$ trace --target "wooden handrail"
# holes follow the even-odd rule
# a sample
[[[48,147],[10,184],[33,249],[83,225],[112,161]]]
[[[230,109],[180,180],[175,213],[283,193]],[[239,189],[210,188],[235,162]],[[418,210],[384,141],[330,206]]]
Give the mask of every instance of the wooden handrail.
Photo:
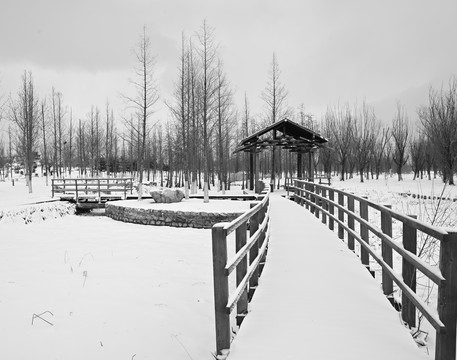
[[[456,354],[457,287],[457,231],[444,229],[421,221],[412,216],[402,214],[393,210],[389,207],[375,203],[365,198],[326,186],[299,180],[294,180],[294,185],[288,187],[294,191],[294,200],[304,206],[318,217],[322,214],[322,222],[326,223],[328,217],[330,230],[333,230],[333,223],[338,223],[338,235],[343,240],[346,233],[349,248],[354,251],[351,241],[356,240],[360,245],[362,263],[369,268],[369,254],[382,268],[384,294],[389,295],[392,291],[392,280],[402,291],[402,318],[410,327],[414,327],[416,318],[415,312],[417,308],[436,330],[435,360],[454,359]],[[416,255],[416,246],[417,230],[440,241],[440,253],[439,270],[433,267]],[[420,271],[438,286],[438,310],[431,309],[416,293],[416,270]],[[392,219],[399,220],[403,225],[403,246],[394,241],[392,237]],[[403,258],[402,276],[398,275],[393,268],[392,255],[393,249]],[[368,217],[368,208],[379,210],[381,221],[381,229],[373,224]],[[382,244],[381,253],[374,250],[368,242],[370,232],[379,238]],[[359,215],[354,210],[354,201],[359,203]],[[354,220],[360,224],[360,232],[355,231]],[[335,201],[334,193],[338,193],[338,201]]]
[[[258,240],[262,234],[266,231],[268,225],[270,208],[268,208],[268,212],[259,228],[250,238],[248,242],[239,250],[237,252],[233,258],[227,263],[225,270],[227,276],[231,274],[236,267],[246,255],[247,253]]]
[[[52,198],[57,193],[75,192],[76,200],[83,194],[85,195],[97,193],[100,200],[101,194],[121,193],[126,197],[127,191],[133,192],[133,178],[65,178],[59,179],[52,179]]]
[[[371,223],[359,217],[349,209],[335,202],[318,195],[314,196],[330,203],[335,207],[339,209],[348,216],[348,223],[350,224],[350,219],[357,221],[379,238],[387,243],[392,248],[397,251],[400,255],[418,268],[422,273],[430,278],[436,285],[444,285],[445,280],[441,273],[416,255],[412,253],[396,243],[391,237],[382,232],[383,231]],[[342,228],[343,226],[340,218],[338,222]],[[352,231],[347,233],[352,236]],[[350,225],[348,229],[351,229]],[[410,222],[407,223],[409,226]],[[306,201],[303,197],[302,199]]]
[[[269,221],[270,217],[269,198],[268,190],[264,195],[264,199],[256,204],[251,204],[252,208],[229,223],[219,223],[214,225],[212,229],[213,270],[216,336],[216,351],[219,356],[226,350],[230,349],[231,336],[230,315],[236,306],[237,309],[237,325],[239,326],[247,312],[249,299],[252,298],[252,294],[256,287],[262,268],[262,264],[265,260],[270,232]],[[236,253],[232,259],[228,259],[227,236],[236,230],[235,238],[236,242]],[[228,278],[236,269],[236,290],[230,295]]]
[[[447,234],[447,231],[444,229],[413,218],[411,218],[406,215],[396,211],[388,208],[378,203],[369,200],[355,194],[347,193],[342,190],[334,188],[330,186],[323,185],[312,183],[307,182],[302,180],[293,180],[299,183],[309,184],[321,189],[331,190],[336,193],[341,194],[348,198],[352,198],[357,201],[362,203],[366,203],[370,207],[377,210],[388,213],[394,218],[402,222],[407,223],[418,230],[436,238],[442,240],[443,236]],[[291,186],[291,189],[298,189],[294,186]],[[315,196],[314,192],[312,196]]]

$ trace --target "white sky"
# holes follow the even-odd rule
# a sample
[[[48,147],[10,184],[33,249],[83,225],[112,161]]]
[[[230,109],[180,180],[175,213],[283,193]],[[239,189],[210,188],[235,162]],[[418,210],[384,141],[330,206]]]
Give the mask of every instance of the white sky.
[[[133,49],[145,24],[156,54],[158,79],[161,92],[161,100],[169,99],[177,73],[181,32],[191,35],[197,32],[204,18],[215,28],[215,35],[225,67],[239,103],[246,92],[251,104],[251,112],[256,115],[264,110],[260,95],[266,84],[273,51],[277,54],[283,82],[289,92],[288,105],[296,107],[302,104],[319,118],[328,104],[348,101],[352,103],[365,99],[374,105],[378,116],[389,122],[394,113],[396,99],[404,101],[414,119],[414,108],[427,99],[428,83],[439,85],[457,71],[457,23],[457,0],[434,1],[416,0],[395,1],[341,0],[314,1],[292,0],[273,1],[269,0],[232,1],[214,0],[128,0],[84,0],[80,1],[48,0],[2,0],[0,19],[0,94],[16,93],[24,69],[31,70],[41,96],[49,94],[52,86],[63,93],[65,104],[72,106],[74,118],[83,118],[93,104],[104,110],[107,97],[118,113],[123,107],[118,92],[128,92],[128,78],[133,76]],[[162,100],[156,108],[160,117],[168,117]]]

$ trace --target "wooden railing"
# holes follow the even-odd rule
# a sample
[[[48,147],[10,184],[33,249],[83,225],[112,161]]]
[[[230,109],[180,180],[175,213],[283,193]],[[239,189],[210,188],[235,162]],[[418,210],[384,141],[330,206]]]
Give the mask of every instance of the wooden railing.
[[[216,341],[216,347],[218,355],[230,349],[231,332],[230,315],[236,307],[236,322],[239,327],[248,311],[248,305],[258,284],[258,280],[265,263],[270,231],[269,224],[269,193],[265,192],[263,200],[256,204],[251,204],[251,209],[230,223],[218,223],[213,226],[212,231],[213,268],[214,286]],[[228,260],[227,236],[235,231],[235,255]],[[236,270],[236,290],[229,294],[229,275]]]
[[[369,269],[370,257],[376,261],[382,268],[382,290],[387,297],[393,293],[393,282],[402,290],[402,299],[401,314],[402,318],[411,328],[416,326],[416,307],[436,330],[435,360],[455,359],[456,353],[457,288],[457,231],[436,227],[392,210],[389,206],[384,206],[370,201],[365,198],[329,187],[295,179],[292,188],[294,192],[294,200],[308,209],[332,230],[337,226],[338,237],[343,240],[347,239],[348,248],[355,251],[354,240],[360,244],[360,257],[362,264]],[[439,241],[440,246],[439,259],[439,268],[434,267],[424,261],[416,255],[417,230]],[[437,310],[430,307],[416,294],[416,269],[438,286]],[[402,245],[392,239],[392,218],[402,223]],[[393,269],[393,249],[402,257],[402,272],[401,276]],[[369,232],[381,240],[381,252],[375,251],[370,245]],[[369,209],[372,209],[371,214],[376,213],[380,220],[381,229],[369,221]],[[359,223],[359,231],[356,231],[355,222]],[[354,206],[357,201],[358,205],[358,215]]]
[[[132,194],[133,188],[133,178],[81,178],[77,179],[75,178],[67,179],[63,178],[61,179],[52,179],[52,198],[57,193],[70,194],[74,194],[77,202],[78,202],[80,197],[85,196],[95,196],[100,200],[102,196],[105,196],[115,194],[122,194],[125,199],[128,193]]]

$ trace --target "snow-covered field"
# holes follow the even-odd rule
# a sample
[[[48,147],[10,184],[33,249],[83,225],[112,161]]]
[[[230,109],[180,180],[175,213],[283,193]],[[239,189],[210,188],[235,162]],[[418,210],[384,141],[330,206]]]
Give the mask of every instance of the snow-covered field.
[[[144,226],[119,222],[103,217],[69,215],[61,218],[26,224],[22,221],[0,224],[0,359],[34,359],[181,359],[185,358],[210,359],[214,346],[214,326],[211,253],[211,232],[207,230]],[[37,193],[30,196],[24,191],[26,185],[16,182],[14,188],[8,183],[0,183],[1,208],[10,212],[35,199],[44,200],[50,195],[50,189],[36,185]]]
[[[209,230],[183,229],[137,225],[118,222],[105,217],[64,215],[63,217],[51,216],[45,221],[4,221],[0,223],[0,358],[11,359],[170,359],[211,359],[215,344],[212,283],[211,234]],[[400,194],[407,192],[428,195],[441,193],[441,179],[413,181],[408,175],[405,181],[400,183],[393,177],[367,181],[361,185],[358,178],[343,182],[336,181],[333,186],[357,193],[384,204],[392,204],[394,209],[406,213],[427,214],[434,201],[419,200]],[[43,178],[34,178],[34,194],[29,194],[23,180],[16,181],[14,188],[10,182],[0,182],[0,211],[11,213],[20,209],[31,208],[27,204],[51,200],[50,187],[45,187]],[[455,210],[452,216],[448,216],[446,226],[455,226]],[[446,196],[455,197],[454,187],[446,187]],[[53,208],[57,202],[38,205]],[[446,201],[450,207],[457,203]]]
[[[457,208],[457,203],[453,200],[457,198],[457,190],[456,186],[445,185],[439,177],[430,180],[426,179],[419,179],[413,180],[412,174],[404,174],[404,181],[398,182],[396,175],[390,176],[383,176],[378,180],[366,180],[363,184],[358,177],[344,181],[335,180],[332,185],[336,188],[362,196],[366,196],[371,200],[383,205],[392,205],[393,210],[409,215],[417,215],[419,219],[429,223],[433,223],[438,226],[455,227],[457,223],[457,218],[455,211]],[[447,198],[452,200],[445,200],[433,199],[433,197]],[[428,199],[418,198],[417,195],[424,197],[432,197],[432,199]],[[437,212],[442,215],[437,217]]]
[[[211,358],[210,352],[214,346],[214,334],[211,251],[211,239],[209,230],[183,229],[146,226],[122,223],[103,217],[78,217],[73,215],[60,219],[26,225],[1,225],[0,258],[0,306],[1,332],[0,359],[133,359],[182,359],[188,357],[187,352],[195,359]],[[42,313],[41,318],[33,317]]]

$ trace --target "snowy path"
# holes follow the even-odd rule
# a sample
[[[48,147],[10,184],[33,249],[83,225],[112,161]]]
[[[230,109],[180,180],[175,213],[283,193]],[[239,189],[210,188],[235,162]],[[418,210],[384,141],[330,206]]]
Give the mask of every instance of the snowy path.
[[[265,359],[349,359],[353,360],[374,359],[425,359],[430,358],[417,348],[410,334],[400,323],[399,317],[382,293],[377,283],[361,265],[359,259],[325,226],[306,210],[276,194],[271,195],[271,237],[267,262],[251,305],[251,309],[232,345],[229,360]]]

